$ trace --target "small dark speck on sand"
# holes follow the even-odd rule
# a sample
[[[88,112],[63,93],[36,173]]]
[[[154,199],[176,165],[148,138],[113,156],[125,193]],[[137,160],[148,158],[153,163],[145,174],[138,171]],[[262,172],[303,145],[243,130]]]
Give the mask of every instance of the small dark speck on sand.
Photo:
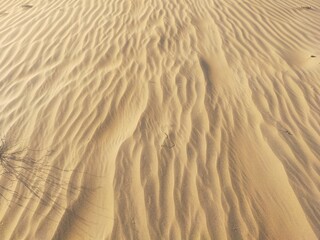
[[[309,56],[312,58],[313,58],[317,57],[314,55]]]
[[[315,9],[311,6],[303,6],[299,9],[304,10],[313,10]]]
[[[25,4],[21,6],[21,7],[25,9],[29,9],[33,7],[33,5]]]

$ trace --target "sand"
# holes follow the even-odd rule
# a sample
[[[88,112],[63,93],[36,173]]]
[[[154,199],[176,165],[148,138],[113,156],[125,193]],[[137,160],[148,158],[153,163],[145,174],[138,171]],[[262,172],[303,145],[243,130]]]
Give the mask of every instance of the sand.
[[[316,0],[263,1],[259,0],[171,0],[108,0],[1,0],[0,5],[0,135],[3,139],[0,166],[0,240],[38,240],[170,239],[211,239],[308,240],[319,239],[320,233],[320,2]]]

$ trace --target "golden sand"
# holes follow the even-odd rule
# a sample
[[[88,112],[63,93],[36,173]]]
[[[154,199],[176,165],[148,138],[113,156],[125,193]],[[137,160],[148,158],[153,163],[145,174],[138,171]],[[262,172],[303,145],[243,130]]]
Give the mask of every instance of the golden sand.
[[[263,1],[259,0],[147,0],[0,0],[0,134],[7,147],[3,152],[0,164],[0,240],[36,240],[173,239],[317,240],[320,234],[320,2],[316,0]]]

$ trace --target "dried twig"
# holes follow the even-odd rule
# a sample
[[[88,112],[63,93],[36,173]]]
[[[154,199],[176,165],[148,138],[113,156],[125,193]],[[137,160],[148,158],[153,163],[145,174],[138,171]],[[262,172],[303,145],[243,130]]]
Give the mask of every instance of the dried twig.
[[[171,148],[175,147],[175,143],[170,140],[168,134],[161,130],[165,135],[166,137],[164,141],[164,142],[168,142],[163,144],[162,143],[161,147],[166,147],[164,148],[173,149]]]

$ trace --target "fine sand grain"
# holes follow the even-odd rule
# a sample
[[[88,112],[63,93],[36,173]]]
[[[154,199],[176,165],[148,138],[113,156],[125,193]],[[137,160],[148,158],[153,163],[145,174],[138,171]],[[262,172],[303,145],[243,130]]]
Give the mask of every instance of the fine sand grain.
[[[316,0],[126,0],[0,0],[0,138],[0,224],[0,240],[38,240],[173,239],[317,240],[320,235],[320,3]]]

